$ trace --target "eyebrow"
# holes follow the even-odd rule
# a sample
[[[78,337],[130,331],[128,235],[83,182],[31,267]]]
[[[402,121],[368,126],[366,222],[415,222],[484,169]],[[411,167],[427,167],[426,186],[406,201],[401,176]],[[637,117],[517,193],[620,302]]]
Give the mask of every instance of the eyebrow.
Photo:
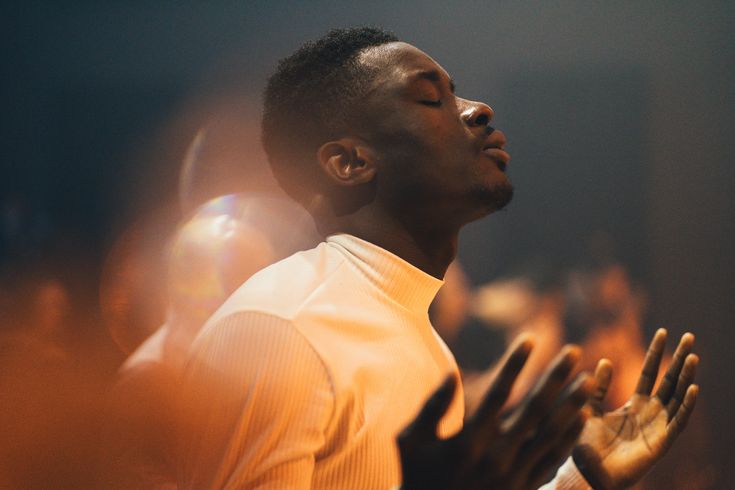
[[[426,79],[437,83],[441,82],[442,78],[441,74],[436,70],[428,70],[426,71],[422,71],[418,72],[415,76],[416,79]],[[455,94],[455,84],[453,79],[449,78],[449,85],[451,93]]]

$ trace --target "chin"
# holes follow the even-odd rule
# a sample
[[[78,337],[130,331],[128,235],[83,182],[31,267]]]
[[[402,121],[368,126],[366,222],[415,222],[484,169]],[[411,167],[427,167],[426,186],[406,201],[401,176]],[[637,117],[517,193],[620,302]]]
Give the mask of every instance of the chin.
[[[497,211],[501,210],[507,206],[513,198],[514,190],[512,183],[507,178],[502,181],[495,183],[489,186],[482,186],[474,189],[472,193],[475,199],[484,209],[484,214],[488,214]]]

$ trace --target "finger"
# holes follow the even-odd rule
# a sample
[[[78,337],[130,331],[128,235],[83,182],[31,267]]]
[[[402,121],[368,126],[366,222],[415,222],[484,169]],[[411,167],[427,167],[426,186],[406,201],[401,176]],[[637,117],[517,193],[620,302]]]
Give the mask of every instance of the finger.
[[[667,435],[666,444],[668,448],[685,427],[694,408],[699,390],[698,385],[690,385],[686,392],[683,402],[672,419],[667,428]]]
[[[537,461],[556,448],[567,431],[583,413],[586,420],[586,412],[584,406],[596,388],[596,379],[586,373],[582,373],[568,386],[560,397],[560,402],[556,409],[535,437],[524,449],[522,457],[523,464],[533,467]]]
[[[685,360],[692,349],[694,341],[694,336],[690,333],[685,333],[681,338],[674,355],[671,363],[657,391],[656,396],[661,400],[662,404],[666,405],[675,391],[680,374]]]
[[[603,402],[610,385],[612,377],[612,364],[610,360],[606,359],[601,359],[597,364],[594,374],[594,376],[596,383],[596,387],[589,401],[589,405],[595,415],[600,415],[603,411]]]
[[[431,396],[424,405],[417,416],[398,436],[399,444],[404,445],[408,445],[419,444],[435,440],[437,438],[436,427],[448,408],[452,400],[457,385],[457,381],[455,375],[449,375],[442,384]]]
[[[686,392],[694,380],[699,359],[696,354],[689,354],[685,361],[676,385],[676,391],[669,401],[667,406],[667,410],[669,421],[675,415],[684,400]]]
[[[522,443],[529,432],[536,429],[541,418],[548,414],[565,384],[567,378],[581,357],[581,349],[577,346],[567,345],[561,351],[508,422],[508,429],[513,435],[515,446]]]
[[[667,333],[665,329],[661,328],[656,331],[645,357],[643,367],[635,393],[648,396],[652,390],[657,376],[665,345]]]
[[[526,362],[534,345],[533,336],[522,334],[507,350],[496,377],[486,394],[471,423],[475,425],[479,431],[487,432],[490,426],[497,426],[497,416],[505,403],[512,389],[514,383]]]
[[[584,428],[588,415],[585,411],[582,411],[574,421],[568,426],[566,430],[557,441],[542,458],[539,459],[530,473],[528,484],[528,488],[538,488],[550,471],[558,467],[562,462],[570,453],[579,436]]]

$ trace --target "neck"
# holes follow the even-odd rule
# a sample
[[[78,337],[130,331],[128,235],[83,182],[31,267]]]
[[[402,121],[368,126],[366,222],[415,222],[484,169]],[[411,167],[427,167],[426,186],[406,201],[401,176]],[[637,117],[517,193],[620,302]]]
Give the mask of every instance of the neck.
[[[443,228],[427,226],[426,223],[406,223],[394,217],[384,215],[368,214],[360,217],[358,213],[349,217],[333,219],[331,224],[321,223],[319,227],[321,232],[326,235],[340,232],[347,233],[372,243],[400,257],[425,272],[439,279],[443,279],[447,269],[456,256],[457,250],[459,227],[453,228]]]

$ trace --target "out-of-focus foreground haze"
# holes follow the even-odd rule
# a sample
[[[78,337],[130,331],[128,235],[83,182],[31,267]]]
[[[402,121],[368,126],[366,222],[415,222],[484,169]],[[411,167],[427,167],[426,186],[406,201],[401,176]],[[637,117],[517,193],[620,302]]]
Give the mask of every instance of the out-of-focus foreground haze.
[[[43,486],[50,478],[64,486],[83,486],[100,477],[74,465],[95,455],[96,406],[125,355],[164,319],[166,268],[161,258],[177,226],[200,204],[218,195],[236,192],[282,197],[271,177],[258,142],[261,91],[276,61],[334,26],[379,25],[427,52],[450,72],[462,97],[485,101],[495,110],[495,125],[508,136],[515,196],[508,209],[467,227],[461,237],[459,258],[470,285],[478,286],[538,262],[560,268],[612,262],[624,264],[632,280],[646,289],[645,339],[659,326],[668,327],[673,340],[689,329],[696,334],[701,394],[695,443],[674,447],[684,457],[696,446],[699,488],[728,488],[735,479],[733,393],[735,389],[735,41],[735,2],[604,2],[457,1],[271,2],[73,2],[20,2],[3,8],[6,67],[3,79],[3,145],[0,184],[0,317],[3,374],[0,443],[0,487]],[[72,367],[50,380],[37,360],[40,351],[50,365],[61,362]],[[677,472],[660,467],[661,479]],[[142,296],[147,307],[131,307]],[[192,142],[198,131],[204,143]]]

